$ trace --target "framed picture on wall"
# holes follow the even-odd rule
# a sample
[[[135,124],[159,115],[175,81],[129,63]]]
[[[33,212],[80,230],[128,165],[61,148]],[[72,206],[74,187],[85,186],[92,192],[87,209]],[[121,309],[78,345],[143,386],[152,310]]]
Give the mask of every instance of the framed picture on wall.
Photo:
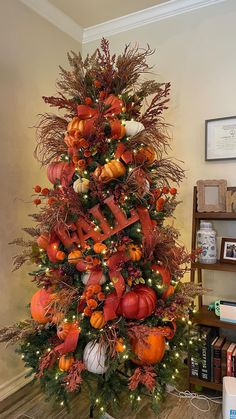
[[[231,117],[226,117],[214,119],[210,119],[205,121],[205,160],[207,161],[236,159],[236,116],[229,116]]]

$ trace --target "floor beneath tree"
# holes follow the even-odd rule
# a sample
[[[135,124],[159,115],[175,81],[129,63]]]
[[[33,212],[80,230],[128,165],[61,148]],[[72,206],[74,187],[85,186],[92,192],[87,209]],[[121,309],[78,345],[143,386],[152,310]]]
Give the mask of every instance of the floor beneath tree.
[[[0,403],[0,419],[60,419],[64,418],[69,419],[89,419],[89,406],[85,395],[75,399],[72,404],[70,413],[61,407],[56,409],[49,403],[45,401],[45,396],[41,393],[38,384],[29,384],[12,396],[7,400]],[[210,403],[210,412],[202,412],[191,405],[189,400],[181,399],[168,395],[166,400],[161,409],[161,413],[157,416],[153,413],[149,405],[148,401],[144,401],[140,402],[140,407],[137,413],[131,413],[124,408],[118,417],[117,415],[115,419],[152,419],[156,418],[163,419],[222,419],[221,410],[221,404]],[[204,410],[207,408],[206,402],[200,400],[196,402],[198,407]]]

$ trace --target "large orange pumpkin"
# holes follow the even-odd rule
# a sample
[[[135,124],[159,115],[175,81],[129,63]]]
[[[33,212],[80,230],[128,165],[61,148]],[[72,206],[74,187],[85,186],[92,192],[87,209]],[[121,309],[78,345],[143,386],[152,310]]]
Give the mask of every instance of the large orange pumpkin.
[[[40,323],[42,323],[46,324],[46,323],[51,321],[52,319],[52,313],[48,308],[51,298],[51,293],[42,288],[35,293],[32,298],[30,307],[31,313],[32,318]]]
[[[162,359],[164,355],[165,351],[165,340],[163,336],[150,333],[146,338],[145,341],[147,344],[147,346],[142,343],[139,339],[134,339],[131,343],[132,350],[137,357],[132,361],[140,365],[145,363],[152,364],[159,363]],[[157,330],[159,328],[154,328]]]
[[[104,315],[102,311],[94,311],[91,316],[90,321],[91,326],[97,329],[101,329],[106,323],[105,318],[104,320]]]
[[[104,182],[107,182],[113,179],[115,179],[119,177],[124,175],[126,173],[126,169],[123,163],[117,160],[112,160],[106,164],[102,167],[101,168],[97,168],[94,173],[96,177],[100,180]]]
[[[142,164],[145,162],[147,163],[145,164],[151,165],[154,161],[156,158],[156,154],[154,148],[151,146],[146,146],[142,148],[141,148],[136,155],[135,158],[138,163]]]
[[[70,355],[62,355],[59,359],[59,369],[62,371],[68,371],[74,362],[75,360],[74,356]]]

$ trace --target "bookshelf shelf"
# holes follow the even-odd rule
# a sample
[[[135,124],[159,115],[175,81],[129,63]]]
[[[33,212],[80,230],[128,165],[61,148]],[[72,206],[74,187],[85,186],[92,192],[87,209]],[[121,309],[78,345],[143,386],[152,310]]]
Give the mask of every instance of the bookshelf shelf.
[[[236,331],[236,324],[227,322],[221,321],[218,316],[215,315],[214,311],[209,311],[207,306],[202,306],[199,311],[195,314],[194,314],[192,319],[193,323],[196,323],[202,325],[215,327],[228,329],[232,329]]]
[[[194,186],[193,202],[192,225],[192,252],[196,252],[196,236],[199,229],[201,220],[236,221],[236,213],[218,212],[197,212],[197,188]],[[214,311],[209,311],[207,306],[204,306],[202,297],[201,295],[198,299],[199,311],[192,316],[192,322],[199,325],[211,328],[227,329],[233,331],[236,336],[236,324],[223,321],[221,321],[219,317],[215,315]],[[236,264],[224,263],[218,261],[214,264],[203,264],[196,261],[191,263],[191,281],[200,284],[203,282],[203,271],[208,270],[226,272],[236,272]],[[193,385],[197,385],[215,390],[222,391],[222,385],[211,381],[203,380],[200,378],[203,376],[207,378],[212,377],[212,375],[206,375],[204,370],[204,375],[195,368],[194,364],[191,364],[191,359],[190,356],[188,361],[189,369],[189,386]],[[213,352],[217,352],[217,342],[221,339],[219,338],[213,348]],[[191,368],[195,375],[191,377]],[[213,366],[218,371],[218,364]],[[234,190],[234,188],[229,187],[228,190]],[[218,356],[214,357],[218,359]],[[205,370],[206,366],[204,366]]]
[[[202,380],[198,378],[194,377],[189,377],[189,380],[190,384],[197,385],[208,388],[219,391],[222,391],[222,385],[220,382],[220,384],[208,381]]]
[[[218,260],[217,263],[213,264],[204,264],[196,262],[192,263],[192,268],[199,269],[214,270],[221,271],[236,272],[236,264],[222,263],[221,264]]]

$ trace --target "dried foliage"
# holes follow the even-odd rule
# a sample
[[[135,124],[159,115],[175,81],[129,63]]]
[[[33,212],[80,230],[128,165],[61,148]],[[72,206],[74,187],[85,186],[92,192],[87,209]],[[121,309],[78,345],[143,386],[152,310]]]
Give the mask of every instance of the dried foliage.
[[[83,380],[81,374],[86,368],[83,362],[79,360],[76,360],[72,365],[68,373],[64,378],[63,380],[66,384],[66,386],[68,391],[73,392],[78,390]]]
[[[76,115],[76,111],[77,105],[73,100],[66,99],[66,98],[63,94],[59,93],[59,97],[50,96],[50,97],[43,96],[43,98],[44,102],[48,104],[52,107],[58,107],[58,109],[66,109],[70,111],[72,117]]]
[[[40,358],[39,365],[39,371],[36,375],[37,378],[41,378],[44,374],[44,371],[54,364],[56,360],[56,353],[53,351],[49,351],[51,352],[48,352]]]
[[[147,129],[150,125],[152,126],[159,121],[160,117],[164,110],[169,108],[165,105],[169,102],[168,94],[169,96],[170,90],[170,83],[162,83],[164,84],[159,84],[157,93],[155,95],[152,100],[150,104],[140,119],[140,123],[141,121]]]
[[[167,129],[167,125],[163,123],[163,124],[159,123],[157,127],[150,126],[149,128],[142,131],[138,134],[129,139],[127,143],[127,147],[131,150],[139,149],[145,146],[152,146],[156,154],[156,158],[159,160],[162,156],[162,154],[166,152],[169,145],[169,137]]]
[[[153,163],[150,175],[154,183],[159,183],[160,185],[163,181],[163,185],[169,185],[169,181],[179,184],[184,178],[185,176],[183,169],[176,163],[174,162],[169,158],[165,158],[167,159],[162,159]]]
[[[119,329],[117,324],[115,323],[114,323],[108,326],[107,324],[104,328],[100,336],[99,343],[100,347],[107,347],[107,353],[110,358],[114,358],[117,354],[116,347],[118,336]]]
[[[42,165],[48,165],[51,161],[58,160],[62,154],[67,153],[67,147],[64,141],[64,138],[68,123],[66,119],[55,115],[46,113],[47,114],[42,115],[37,126],[37,145],[35,151],[35,157],[40,161]]]
[[[13,268],[12,272],[16,271],[17,270],[26,262],[31,260],[33,252],[33,247],[35,243],[34,241],[26,241],[22,238],[17,238],[8,244],[12,245],[16,245],[21,247],[25,247],[27,248],[20,253],[14,256],[13,257]]]
[[[36,227],[37,228],[29,227],[30,228],[26,227],[24,228],[22,228],[22,230],[32,237],[38,237],[40,234],[40,230]]]
[[[78,97],[83,102],[87,94],[87,88],[85,78],[85,68],[89,66],[94,61],[92,57],[89,61],[88,57],[84,64],[82,57],[80,53],[78,55],[72,51],[67,55],[71,70],[65,70],[60,65],[60,79],[57,83],[57,87],[59,91],[63,93],[67,96],[74,98]]]
[[[25,320],[21,322],[10,326],[1,328],[0,331],[0,342],[5,342],[7,343],[6,347],[10,344],[14,344],[17,342],[26,340],[29,336],[33,334],[37,331],[44,328],[44,325],[40,325],[36,322],[33,320]]]
[[[135,369],[134,373],[129,379],[129,389],[132,391],[136,390],[139,384],[143,384],[147,389],[147,390],[151,392],[154,388],[156,384],[156,382],[155,378],[157,374],[155,372],[153,367],[151,366],[143,366]]]

